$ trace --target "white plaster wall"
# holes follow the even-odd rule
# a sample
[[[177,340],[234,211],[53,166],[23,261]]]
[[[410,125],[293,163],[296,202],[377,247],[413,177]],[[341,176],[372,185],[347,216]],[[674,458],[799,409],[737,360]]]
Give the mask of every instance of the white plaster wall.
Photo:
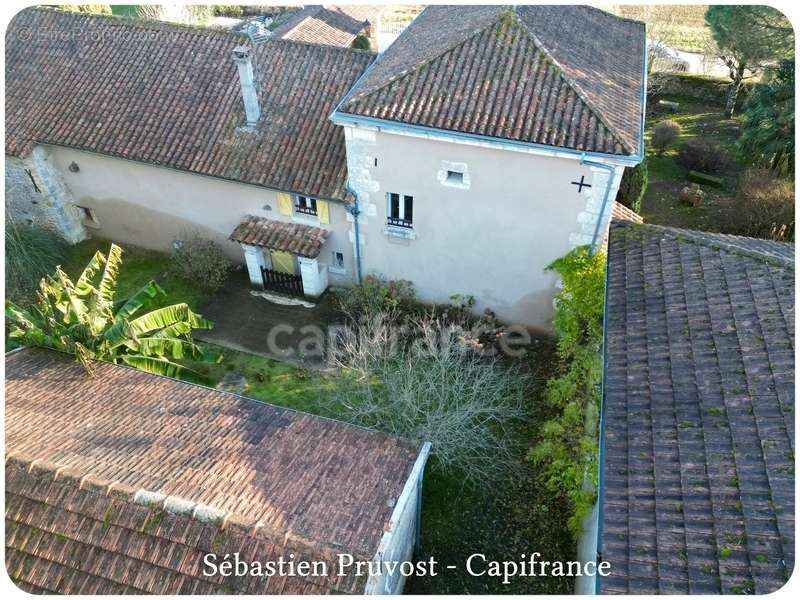
[[[326,270],[332,261],[332,251],[344,252],[346,274],[330,273],[330,282],[336,286],[351,283],[355,276],[353,248],[349,240],[347,214],[343,206],[333,202],[329,202],[330,224],[320,225],[312,217],[304,216],[294,219],[278,213],[277,192],[267,189],[67,148],[50,147],[53,162],[70,189],[77,205],[92,208],[100,225],[92,231],[92,236],[161,251],[171,251],[173,240],[183,232],[195,230],[219,243],[232,260],[244,263],[244,253],[239,245],[228,240],[229,235],[245,215],[251,214],[279,221],[301,222],[329,229],[331,234],[319,257],[319,262]],[[77,173],[70,172],[68,167],[73,161],[80,167]]]
[[[393,279],[412,280],[422,300],[445,303],[453,293],[475,295],[478,312],[490,307],[501,319],[544,329],[550,329],[557,276],[543,269],[575,246],[589,242],[597,219],[608,173],[568,158],[557,158],[413,137],[346,126],[349,178],[361,201],[362,260],[365,273],[377,273]],[[403,240],[383,234],[388,208],[387,192],[414,195],[414,239]],[[442,165],[464,163],[469,171],[469,185],[460,188],[441,184]],[[593,187],[579,191],[572,181],[580,181],[582,174]],[[599,240],[611,210],[609,201]],[[612,201],[617,191],[612,188],[609,196]]]

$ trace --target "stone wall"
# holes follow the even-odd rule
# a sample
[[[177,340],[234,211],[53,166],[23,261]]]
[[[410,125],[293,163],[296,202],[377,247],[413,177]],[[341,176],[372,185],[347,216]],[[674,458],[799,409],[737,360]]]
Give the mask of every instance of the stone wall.
[[[6,207],[6,215],[17,223],[35,225],[52,230],[71,243],[76,243],[88,237],[86,230],[82,222],[82,215],[80,209],[76,208],[71,192],[52,165],[51,158],[43,147],[36,147],[30,156],[23,158],[6,156],[5,177]]]

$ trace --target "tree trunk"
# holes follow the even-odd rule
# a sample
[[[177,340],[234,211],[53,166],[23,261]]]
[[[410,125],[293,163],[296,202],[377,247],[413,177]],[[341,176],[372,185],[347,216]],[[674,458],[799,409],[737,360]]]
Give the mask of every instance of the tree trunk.
[[[732,82],[729,88],[726,101],[725,112],[726,118],[732,119],[742,82],[744,78],[745,70],[744,64],[739,64],[735,70],[731,68],[732,76]]]
[[[730,119],[733,115],[738,96],[739,91],[741,84],[741,80],[737,80],[739,81],[735,81],[730,85],[727,96],[725,110],[725,117]]]

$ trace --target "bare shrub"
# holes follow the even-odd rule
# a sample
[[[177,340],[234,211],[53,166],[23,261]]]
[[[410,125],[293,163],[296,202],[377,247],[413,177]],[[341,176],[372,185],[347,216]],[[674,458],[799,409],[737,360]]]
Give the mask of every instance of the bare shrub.
[[[657,150],[659,154],[663,153],[669,145],[673,143],[681,133],[681,126],[676,122],[672,120],[664,120],[655,125],[651,140],[651,145]]]
[[[687,141],[681,149],[679,155],[678,160],[679,164],[688,169],[706,173],[717,173],[727,168],[730,164],[730,158],[719,143],[698,138],[694,138]]]
[[[721,228],[724,233],[781,241],[793,241],[795,224],[794,185],[791,180],[777,178],[766,170],[750,170],[743,175],[739,187],[740,200],[734,209],[723,215]]]
[[[519,467],[520,437],[512,431],[525,415],[523,401],[526,378],[517,368],[502,365],[496,360],[483,357],[462,340],[458,332],[432,319],[418,320],[413,337],[396,329],[396,315],[382,314],[344,332],[335,351],[331,355],[331,364],[341,371],[328,398],[342,418],[358,425],[380,430],[421,443],[431,441],[436,468],[461,475],[471,482],[486,483]]]
[[[349,320],[356,323],[365,318],[389,314],[397,316],[412,311],[416,308],[416,293],[412,282],[404,280],[387,280],[375,275],[367,275],[363,279],[361,284],[348,289],[337,296],[337,303],[339,308]]]
[[[179,239],[175,240],[169,271],[173,275],[192,282],[209,291],[214,291],[220,288],[227,278],[232,265],[216,243],[198,234],[189,232],[182,235]]]

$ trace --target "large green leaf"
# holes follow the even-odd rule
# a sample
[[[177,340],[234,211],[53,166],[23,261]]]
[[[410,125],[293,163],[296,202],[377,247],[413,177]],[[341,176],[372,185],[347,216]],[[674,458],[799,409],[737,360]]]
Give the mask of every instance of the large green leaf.
[[[122,261],[122,249],[117,245],[112,243],[105,263],[105,267],[98,288],[99,295],[104,305],[104,310],[110,311],[113,304],[113,300],[119,267]]]
[[[87,265],[73,286],[79,295],[88,295],[93,288],[92,281],[96,273],[106,262],[106,257],[102,252],[97,251]]]
[[[165,328],[181,322],[186,322],[194,329],[203,328],[208,329],[214,326],[212,322],[201,318],[200,315],[193,313],[185,303],[180,303],[154,310],[131,321],[130,324],[132,329],[137,335],[141,335]]]
[[[150,302],[154,298],[159,295],[166,296],[166,292],[154,281],[149,281],[130,298],[125,302],[115,315],[115,321],[129,319],[139,310]]]
[[[174,359],[178,360],[188,357],[195,359],[201,359],[203,356],[203,350],[196,344],[181,338],[157,336],[158,337],[143,337],[138,339],[139,351],[142,354],[148,356],[156,355],[160,356],[169,355]]]
[[[136,336],[132,329],[131,329],[129,321],[122,319],[116,321],[104,331],[102,336],[105,341],[109,343],[111,348],[115,348],[132,341],[136,341]]]
[[[143,371],[203,385],[210,385],[209,379],[197,372],[184,366],[164,358],[160,358],[138,355],[126,354],[119,358],[126,364]]]

